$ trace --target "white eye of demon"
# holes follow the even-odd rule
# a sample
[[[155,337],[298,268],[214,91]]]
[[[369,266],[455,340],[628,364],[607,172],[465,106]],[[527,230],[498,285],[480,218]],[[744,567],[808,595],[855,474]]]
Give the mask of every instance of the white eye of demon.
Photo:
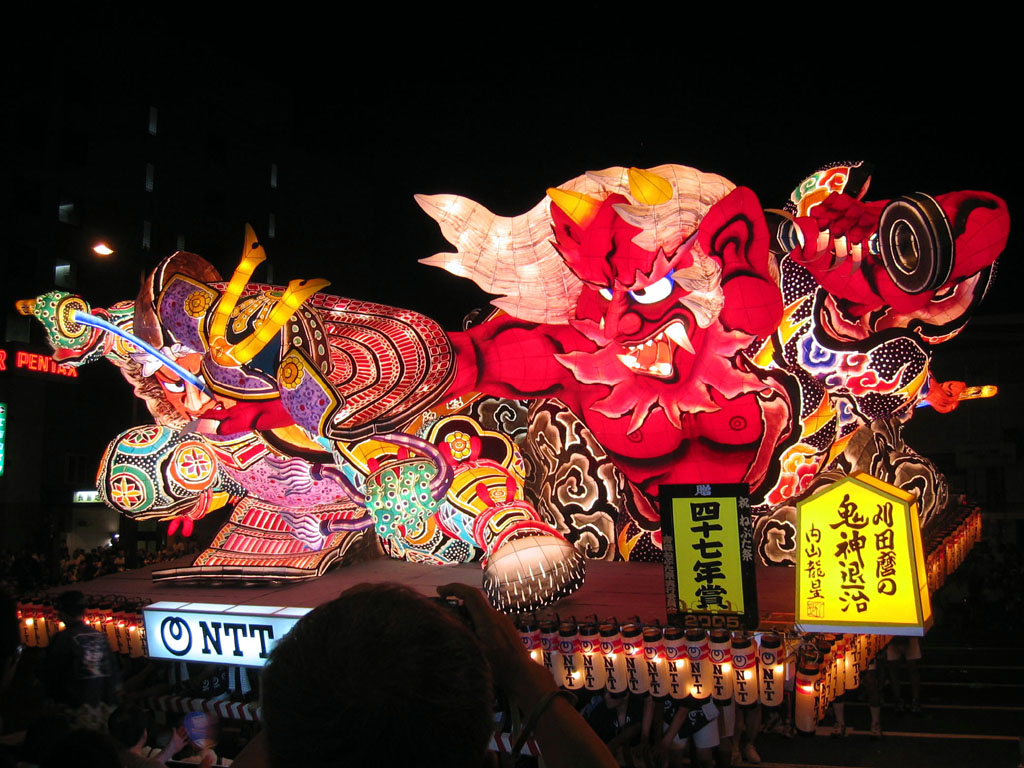
[[[602,297],[608,301],[611,301],[613,297],[612,291],[607,288],[599,288],[599,293]]]
[[[161,384],[166,391],[173,393],[181,393],[185,391],[185,382],[180,380],[174,381],[161,380]]]
[[[631,297],[640,304],[652,304],[662,301],[670,295],[674,286],[671,273],[646,288],[629,292]]]

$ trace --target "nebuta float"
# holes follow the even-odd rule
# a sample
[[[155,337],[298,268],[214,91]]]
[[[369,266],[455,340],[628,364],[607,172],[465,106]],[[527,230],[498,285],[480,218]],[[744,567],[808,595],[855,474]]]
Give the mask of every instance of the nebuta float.
[[[248,229],[241,264],[227,282],[200,256],[177,252],[156,267],[136,299],[98,310],[74,295],[54,291],[19,305],[43,323],[60,362],[77,366],[103,357],[119,367],[155,420],[116,437],[103,458],[98,480],[103,501],[133,518],[159,517],[189,530],[194,520],[227,505],[231,516],[193,566],[155,573],[157,579],[289,579],[314,577],[373,537],[389,556],[440,565],[480,559],[491,602],[511,612],[531,609],[570,593],[582,582],[586,558],[661,559],[656,487],[663,483],[748,483],[758,504],[759,553],[764,562],[787,563],[795,546],[792,500],[825,479],[866,468],[919,491],[925,516],[942,504],[942,477],[900,439],[899,426],[923,400],[943,409],[955,407],[964,386],[938,383],[929,373],[933,346],[955,335],[983,296],[1009,231],[1005,203],[987,192],[964,192],[869,202],[867,166],[849,162],[824,168],[801,183],[784,209],[766,213],[754,193],[719,176],[676,165],[591,172],[560,185],[520,217],[501,218],[474,201],[444,194],[416,198],[457,250],[423,259],[496,293],[495,312],[467,330],[448,333],[417,312],[330,295],[321,279],[273,286],[251,281],[265,251]]]

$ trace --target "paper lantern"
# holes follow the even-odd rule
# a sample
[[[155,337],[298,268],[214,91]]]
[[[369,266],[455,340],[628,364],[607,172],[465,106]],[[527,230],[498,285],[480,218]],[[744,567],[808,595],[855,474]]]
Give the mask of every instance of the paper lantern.
[[[820,684],[820,663],[815,655],[803,657],[797,666],[795,686],[795,703],[794,724],[799,734],[803,736],[813,736],[817,727],[819,709],[818,705]]]
[[[540,627],[535,616],[523,615],[517,621],[517,626],[520,636],[521,641],[531,660],[539,664],[544,664],[542,649]]]
[[[832,684],[837,699],[843,696],[846,691],[846,675],[845,677],[847,647],[845,635],[839,635],[834,638],[832,647],[833,653],[833,659],[831,676],[834,681]]]
[[[667,670],[669,679],[667,691],[674,700],[684,700],[689,697],[692,684],[686,644],[683,629],[677,626],[671,625],[664,629],[663,639]]]
[[[620,693],[628,689],[629,683],[627,674],[624,644],[618,623],[614,621],[609,621],[601,624],[599,628],[606,680],[606,689],[612,693]]]
[[[564,621],[559,624],[558,642],[560,669],[559,681],[562,686],[570,690],[578,690],[585,687],[584,662],[580,644],[578,626],[575,621]]]
[[[559,647],[559,626],[556,620],[545,619],[540,622],[540,632],[543,663],[558,684],[561,684],[562,676]]]
[[[621,633],[628,689],[634,694],[642,694],[649,692],[650,684],[647,666],[644,658],[643,635],[643,626],[638,623],[628,623],[621,626]]]
[[[713,685],[708,636],[706,629],[687,629],[684,636],[690,672],[690,697],[700,705],[706,702],[712,697]]]
[[[857,636],[844,635],[845,649],[843,670],[844,684],[844,689],[852,691],[858,688],[860,683],[861,663],[861,645]]]
[[[783,702],[785,674],[783,638],[777,633],[769,632],[762,635],[760,639],[758,661],[759,673],[760,702],[763,707],[772,708],[780,706]]]
[[[583,661],[584,683],[587,690],[596,691],[604,689],[607,679],[607,674],[601,649],[601,639],[598,626],[595,622],[586,621],[579,625],[579,638]]]
[[[713,628],[710,632],[709,641],[709,656],[711,663],[712,697],[718,706],[724,706],[733,702],[734,679],[731,638],[730,633],[726,630]]]
[[[64,623],[60,621],[58,611],[51,601],[46,607],[45,611],[47,620],[47,634],[51,640],[56,634],[64,628]]]
[[[23,603],[19,602],[17,611],[18,617],[19,638],[22,645],[30,647],[35,645],[35,639],[34,624],[35,620],[34,616],[30,615],[30,607],[28,603]]]
[[[41,603],[37,604],[34,626],[37,647],[49,647],[50,632],[48,626],[49,623],[46,616],[47,610],[44,604]]]
[[[672,681],[665,656],[665,650],[663,630],[660,626],[648,625],[643,628],[643,655],[647,673],[650,694],[654,697],[660,699],[670,694],[671,685]]]
[[[736,704],[740,709],[749,709],[759,704],[758,652],[753,640],[749,635],[742,635],[733,635],[731,642],[731,652],[734,675],[733,692],[733,697]]]
[[[100,607],[102,614],[102,620],[101,625],[103,633],[106,635],[109,647],[112,652],[119,652],[117,629],[115,623],[113,604],[109,603],[103,603]]]

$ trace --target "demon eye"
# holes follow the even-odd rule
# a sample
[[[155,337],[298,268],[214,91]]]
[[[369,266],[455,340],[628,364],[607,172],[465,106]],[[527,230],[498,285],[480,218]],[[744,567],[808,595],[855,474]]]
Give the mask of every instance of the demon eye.
[[[659,302],[667,298],[672,292],[674,285],[671,274],[666,276],[644,289],[629,292],[631,297],[640,304],[651,304]]]
[[[602,288],[598,291],[602,298],[606,299],[607,301],[611,301],[613,297],[613,294],[611,290],[607,288]]]
[[[165,390],[172,393],[181,393],[185,391],[185,382],[181,380],[170,381],[168,380],[161,380],[160,383]]]

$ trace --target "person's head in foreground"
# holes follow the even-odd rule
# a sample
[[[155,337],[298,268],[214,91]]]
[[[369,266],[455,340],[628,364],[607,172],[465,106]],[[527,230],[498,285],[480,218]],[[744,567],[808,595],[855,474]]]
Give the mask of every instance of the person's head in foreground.
[[[491,671],[473,632],[440,605],[401,585],[361,585],[352,588],[306,615],[277,645],[263,674],[263,711],[270,765],[274,768],[336,764],[379,765],[417,764],[422,765],[479,766],[484,760],[493,724]]]
[[[83,619],[86,608],[85,596],[82,592],[75,590],[70,590],[60,594],[57,598],[56,602],[56,606],[61,619],[66,624],[75,623]]]

